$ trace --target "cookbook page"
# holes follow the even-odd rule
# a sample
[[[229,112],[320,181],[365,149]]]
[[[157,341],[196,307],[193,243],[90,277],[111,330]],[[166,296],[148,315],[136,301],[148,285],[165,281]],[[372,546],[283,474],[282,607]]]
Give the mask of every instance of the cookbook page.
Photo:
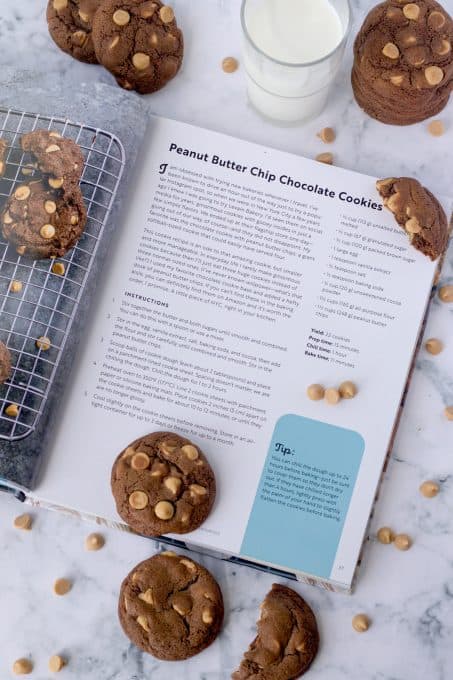
[[[437,266],[413,248],[388,211],[384,210],[375,188],[375,179],[165,119],[153,119],[145,141],[143,165],[138,169],[121,232],[96,308],[96,315],[79,351],[74,378],[58,424],[49,462],[35,495],[41,499],[115,522],[119,521],[110,489],[110,471],[115,456],[135,438],[156,430],[171,430],[187,436],[205,452],[216,474],[218,490],[214,510],[199,530],[180,538],[194,544],[347,583],[352,577]],[[358,395],[334,405],[307,399],[306,386],[315,383],[334,388],[347,379],[358,385]]]

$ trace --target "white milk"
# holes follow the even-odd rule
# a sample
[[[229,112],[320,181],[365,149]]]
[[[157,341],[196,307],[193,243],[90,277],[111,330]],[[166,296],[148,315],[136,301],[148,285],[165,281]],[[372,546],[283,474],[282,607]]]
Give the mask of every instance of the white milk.
[[[344,50],[336,50],[341,44],[349,23],[349,8],[347,0],[333,0],[340,14],[328,0],[247,0],[244,9],[244,25],[249,37],[245,46],[245,62],[248,78],[248,89],[250,98],[255,107],[268,117],[288,122],[304,119],[318,114],[325,105],[329,87],[337,71]]]

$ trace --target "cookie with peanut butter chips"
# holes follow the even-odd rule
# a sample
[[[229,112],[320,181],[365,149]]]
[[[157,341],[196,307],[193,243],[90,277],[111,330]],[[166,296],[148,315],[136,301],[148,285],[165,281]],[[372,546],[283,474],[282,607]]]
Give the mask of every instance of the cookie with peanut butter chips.
[[[216,491],[216,484],[213,470],[201,450],[187,439],[177,434],[165,432],[157,432],[145,436],[135,441],[119,454],[114,463],[111,476],[111,485],[118,513],[127,524],[139,533],[149,536],[156,536],[168,533],[188,533],[199,527],[208,517],[214,502]]]
[[[92,23],[94,15],[99,5],[99,0],[49,0],[47,10],[47,20],[50,35],[60,49],[80,61],[88,63],[97,63],[92,37]]]
[[[222,625],[224,612],[222,593],[217,583],[208,570],[192,560],[179,556],[172,552],[166,551],[142,562],[133,569],[123,582],[120,592],[118,610],[120,622],[125,633],[136,646],[159,659],[166,660],[182,660],[193,656],[209,646],[216,638]]]

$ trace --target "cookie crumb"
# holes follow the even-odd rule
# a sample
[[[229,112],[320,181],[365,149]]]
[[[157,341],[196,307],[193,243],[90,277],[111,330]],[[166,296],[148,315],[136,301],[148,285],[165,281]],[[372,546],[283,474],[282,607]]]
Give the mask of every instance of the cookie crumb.
[[[438,137],[442,136],[445,132],[445,127],[443,121],[439,120],[433,120],[435,121],[431,121],[428,125],[427,128],[429,132],[432,136]]]
[[[105,539],[101,534],[97,533],[91,533],[86,537],[85,542],[85,546],[86,550],[91,551],[97,551],[101,549],[105,544]]]
[[[433,498],[439,494],[440,488],[439,484],[436,481],[429,480],[422,483],[419,488],[420,492],[424,497],[429,498]]]
[[[65,273],[65,267],[63,263],[61,262],[55,262],[52,266],[52,272],[53,274],[63,276]]]
[[[377,538],[380,543],[385,544],[389,544],[393,542],[395,537],[393,530],[389,527],[385,526],[380,528],[377,532]]]
[[[58,578],[54,583],[53,590],[56,595],[62,596],[68,593],[72,588],[72,582],[65,578]]]
[[[443,344],[439,339],[433,338],[429,338],[425,343],[425,348],[427,352],[433,355],[437,355],[442,352],[443,348]]]
[[[27,531],[31,530],[33,521],[31,515],[27,513],[15,517],[14,522],[14,527],[18,529]]]
[[[396,548],[402,551],[407,551],[412,545],[412,541],[411,539],[408,535],[403,533],[404,534],[399,534],[395,536],[395,538],[393,542]]]
[[[362,633],[367,631],[371,624],[369,617],[365,613],[361,613],[354,616],[352,620],[352,626],[356,632]]]
[[[25,658],[22,658],[15,661],[12,668],[13,673],[17,675],[21,675],[30,674],[33,670],[33,665],[31,661]]]
[[[15,418],[19,415],[19,408],[18,404],[12,403],[10,403],[5,409],[5,413],[7,416]]]
[[[45,336],[40,336],[36,341],[36,347],[42,351],[47,351],[49,350],[51,346],[51,342],[49,338]]]
[[[64,658],[59,655],[54,655],[49,658],[48,666],[50,671],[55,673],[61,671],[63,668],[67,663],[67,662]]]
[[[318,401],[323,399],[325,395],[325,390],[323,386],[319,384],[312,384],[308,386],[306,391],[309,399],[314,401]]]
[[[438,294],[441,301],[447,303],[453,302],[453,285],[445,285],[440,288]]]
[[[326,127],[321,130],[321,131],[317,133],[317,137],[321,139],[324,143],[332,143],[334,142],[336,138],[336,134],[334,129],[330,127]]]
[[[322,163],[332,165],[333,163],[333,154],[329,152],[323,152],[325,153],[321,153],[316,156],[315,160]]]
[[[23,287],[23,285],[21,281],[17,280],[12,280],[10,286],[10,292],[14,293],[18,293],[22,291]]]
[[[222,68],[224,72],[229,74],[234,72],[237,71],[239,64],[237,59],[233,57],[227,57],[223,59],[222,64]]]

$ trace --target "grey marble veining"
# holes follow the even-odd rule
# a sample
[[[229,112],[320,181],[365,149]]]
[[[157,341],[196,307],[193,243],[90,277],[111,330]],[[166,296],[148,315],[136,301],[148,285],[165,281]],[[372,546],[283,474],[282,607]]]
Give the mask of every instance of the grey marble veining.
[[[445,405],[453,402],[453,306],[442,305],[436,298],[433,303],[425,335],[440,337],[445,343],[445,352],[434,358],[421,351],[364,552],[356,590],[352,596],[332,594],[306,586],[296,586],[316,610],[322,639],[319,655],[307,678],[328,680],[451,680],[453,660],[453,425],[441,415]],[[48,680],[47,659],[53,653],[67,654],[70,662],[62,677],[93,680],[226,680],[253,636],[258,605],[274,580],[269,576],[212,559],[202,560],[218,578],[225,596],[226,622],[219,640],[203,654],[183,664],[162,663],[138,652],[125,639],[116,620],[116,600],[119,583],[133,565],[157,549],[152,541],[113,531],[106,531],[107,545],[99,554],[83,551],[83,537],[94,528],[74,518],[35,510],[35,525],[31,534],[12,529],[13,516],[24,510],[17,501],[0,495],[0,679],[8,680],[13,659],[30,654],[35,662],[34,679]],[[324,149],[315,134],[323,125],[335,125],[339,136],[333,148],[336,164],[377,175],[413,174],[438,193],[452,193],[453,103],[440,116],[447,126],[447,134],[438,140],[428,136],[425,123],[405,129],[384,126],[367,118],[355,105],[349,83],[350,50],[327,109],[318,120],[299,127],[276,127],[260,119],[247,103],[242,70],[227,77],[218,66],[223,56],[240,54],[239,0],[178,0],[173,3],[186,37],[186,56],[183,71],[164,91],[142,100],[147,110],[311,157]],[[3,0],[0,15],[0,83],[7,67],[44,73],[36,82],[69,82],[74,90],[98,83],[112,84],[112,78],[99,67],[79,64],[57,50],[47,35],[44,16],[45,0]],[[409,533],[414,539],[414,547],[406,553],[378,544],[373,535],[383,523]],[[419,496],[418,485],[428,477],[440,480],[442,493],[430,501]],[[351,616],[365,610],[373,620],[373,627],[361,636],[351,629]],[[61,575],[74,578],[74,589],[65,598],[52,595],[52,581]],[[442,282],[453,282],[453,245],[449,249],[442,274]],[[354,33],[371,2],[356,0]],[[17,76],[18,93],[23,83]],[[445,3],[452,12],[451,0]]]

